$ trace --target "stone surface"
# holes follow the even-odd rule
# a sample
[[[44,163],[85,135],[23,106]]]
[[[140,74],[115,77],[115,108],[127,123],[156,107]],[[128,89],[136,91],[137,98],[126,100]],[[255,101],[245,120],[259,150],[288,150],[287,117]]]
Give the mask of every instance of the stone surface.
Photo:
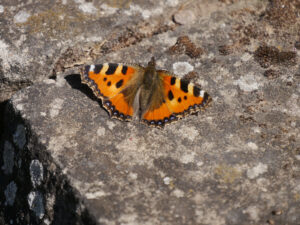
[[[179,3],[148,1],[116,0],[91,1],[79,0],[61,0],[29,1],[5,0],[0,2],[0,110],[1,119],[7,101],[15,92],[36,82],[48,78],[55,78],[56,74],[63,71],[67,68],[93,61],[98,56],[138,42],[147,37],[172,29],[176,25],[169,19]],[[0,119],[0,132],[2,132],[2,127]],[[159,16],[163,12],[165,17]]]
[[[32,85],[16,93],[7,104],[5,115],[5,132],[1,141],[1,191],[0,196],[1,222],[18,224],[227,224],[298,224],[300,220],[300,150],[299,57],[300,51],[294,47],[299,39],[298,32],[300,25],[299,16],[296,12],[300,7],[297,1],[276,0],[270,1],[202,1],[194,6],[209,5],[209,11],[182,26],[175,25],[163,14],[165,23],[156,26],[158,17],[163,13],[151,3],[134,3],[121,12],[129,17],[136,13],[149,24],[132,24],[133,29],[111,41],[92,46],[89,53],[83,53],[76,47],[71,47],[62,54],[57,53],[58,63],[51,64],[56,73],[56,79],[39,80],[53,74],[46,70],[42,72],[35,71],[35,76],[41,77]],[[92,58],[94,62],[121,62],[146,64],[154,54],[159,69],[166,69],[182,77],[186,76],[202,86],[212,97],[213,103],[205,112],[190,116],[163,129],[150,128],[136,122],[127,123],[109,118],[108,114],[86,86],[82,85],[74,66]],[[76,1],[76,5],[81,13],[94,13],[100,9],[90,2]],[[180,1],[166,1],[165,7],[172,5],[171,15],[192,8]],[[11,20],[20,21],[30,18],[26,7],[16,11]],[[103,10],[111,9],[107,16],[114,19],[118,9],[104,5],[98,6]],[[110,20],[101,21],[105,24],[103,38],[112,30]],[[63,32],[55,37],[60,41],[68,32]],[[92,33],[87,32],[84,37],[93,39]],[[131,23],[127,17],[120,24]],[[41,69],[45,66],[45,62],[40,62]],[[192,49],[199,49],[194,55]],[[280,15],[288,15],[284,20]],[[2,8],[5,14],[7,5]]]
[[[112,40],[127,36],[134,27],[139,24],[141,25],[146,19],[155,18],[163,12],[169,14],[176,4],[171,7],[168,3],[155,3],[155,1],[141,1],[136,3],[131,0],[119,0],[115,1],[109,0],[90,2],[82,0],[77,0],[37,1],[33,3],[30,1],[23,1],[20,4],[17,0],[11,1],[1,1],[0,18],[1,22],[0,57],[0,101],[7,99],[17,90],[33,83],[55,75],[59,63],[64,52],[70,49],[78,48],[77,51],[88,51],[90,45],[99,45],[104,41],[111,42]],[[154,31],[150,26],[145,25],[148,30],[148,36]],[[164,25],[167,18],[160,20],[160,25]],[[153,25],[158,21],[154,19]]]

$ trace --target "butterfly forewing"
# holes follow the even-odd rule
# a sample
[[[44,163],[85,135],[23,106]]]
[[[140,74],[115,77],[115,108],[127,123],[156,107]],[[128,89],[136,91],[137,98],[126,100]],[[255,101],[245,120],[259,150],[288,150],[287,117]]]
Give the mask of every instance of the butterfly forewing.
[[[111,116],[124,120],[130,120],[133,114],[133,110],[132,106],[128,104],[128,98],[127,100],[122,92],[127,86],[134,77],[137,76],[140,69],[138,66],[130,66],[122,64],[104,63],[105,64],[90,65],[85,67],[84,71],[81,75],[82,82],[87,84],[94,92],[96,96],[100,98],[104,107],[109,111]]]
[[[165,71],[158,71],[159,75],[163,77],[164,83],[164,88],[166,100],[167,105],[171,112],[177,115],[181,116],[198,111],[208,103],[209,95],[199,87],[185,80],[175,77],[171,75]]]

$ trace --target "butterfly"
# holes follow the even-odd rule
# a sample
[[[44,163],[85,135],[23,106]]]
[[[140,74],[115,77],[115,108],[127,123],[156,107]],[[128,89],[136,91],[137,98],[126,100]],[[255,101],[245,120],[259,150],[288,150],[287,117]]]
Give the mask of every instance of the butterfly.
[[[210,96],[198,86],[191,83],[183,79],[177,78],[167,71],[161,70],[156,70],[154,57],[152,57],[146,68],[138,65],[108,63],[84,66],[81,70],[81,82],[89,86],[97,97],[102,100],[102,105],[109,113],[112,118],[116,118],[125,121],[129,121],[137,117],[141,122],[154,127],[162,127],[185,116],[199,111],[205,108],[211,100]]]

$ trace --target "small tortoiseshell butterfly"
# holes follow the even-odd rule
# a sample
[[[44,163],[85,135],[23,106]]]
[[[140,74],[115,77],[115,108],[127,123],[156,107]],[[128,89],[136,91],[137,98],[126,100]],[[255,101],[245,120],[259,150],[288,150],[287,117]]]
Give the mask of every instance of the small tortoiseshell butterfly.
[[[87,84],[93,91],[96,96],[102,100],[102,104],[109,112],[111,117],[126,121],[128,121],[134,118],[138,118],[144,123],[150,126],[162,127],[166,124],[176,121],[186,115],[199,111],[205,107],[211,100],[210,96],[199,87],[187,81],[175,77],[167,71],[160,70],[156,70],[154,56],[146,68],[136,65],[129,65],[108,63],[93,65],[88,65],[83,68],[81,72],[81,77],[82,83]]]

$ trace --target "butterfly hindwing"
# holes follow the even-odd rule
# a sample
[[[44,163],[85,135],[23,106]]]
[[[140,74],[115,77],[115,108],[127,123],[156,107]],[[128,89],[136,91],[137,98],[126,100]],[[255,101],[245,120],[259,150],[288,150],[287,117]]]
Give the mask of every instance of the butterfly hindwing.
[[[177,120],[177,118],[169,109],[165,101],[161,105],[156,108],[148,110],[143,116],[142,121],[147,124],[151,126],[155,126],[162,127],[166,124]]]
[[[101,99],[104,107],[109,111],[111,116],[123,120],[130,120],[133,114],[133,109],[131,105],[129,105],[127,100],[122,92],[132,78],[137,75],[140,69],[138,66],[125,65],[121,64],[106,63],[102,64],[92,65],[85,66],[84,70],[82,71],[81,76],[82,82],[88,85],[93,91],[96,96]]]

